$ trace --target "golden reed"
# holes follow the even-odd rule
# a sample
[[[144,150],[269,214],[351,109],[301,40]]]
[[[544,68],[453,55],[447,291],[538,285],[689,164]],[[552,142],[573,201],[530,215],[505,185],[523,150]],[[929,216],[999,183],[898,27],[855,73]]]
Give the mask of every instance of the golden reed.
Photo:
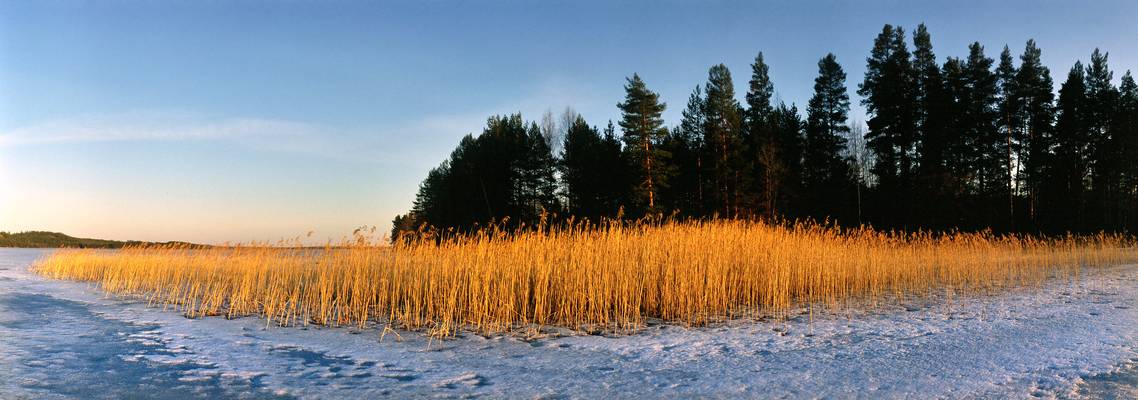
[[[1138,259],[1132,238],[1118,235],[1052,238],[966,233],[940,235],[887,233],[866,229],[841,229],[810,224],[783,226],[747,221],[695,221],[541,229],[511,234],[493,230],[447,238],[410,240],[389,246],[363,238],[320,249],[243,246],[199,248],[170,246],[132,247],[116,251],[64,249],[36,262],[35,271],[53,278],[95,282],[108,293],[145,296],[152,304],[176,307],[189,316],[260,316],[276,324],[365,325],[373,321],[447,336],[464,329],[488,333],[550,325],[591,331],[633,329],[652,319],[696,325],[729,318],[787,313],[794,306],[815,305],[841,306],[852,300],[876,301],[884,296],[920,296],[934,291],[989,290],[1018,285],[1036,285],[1053,276],[1074,277],[1084,267],[1132,263]]]

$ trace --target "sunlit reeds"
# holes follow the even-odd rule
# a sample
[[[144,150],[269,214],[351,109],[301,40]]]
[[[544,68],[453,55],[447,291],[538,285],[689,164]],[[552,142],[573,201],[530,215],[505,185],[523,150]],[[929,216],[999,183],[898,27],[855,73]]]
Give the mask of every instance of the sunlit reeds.
[[[588,330],[636,328],[651,319],[696,325],[728,318],[782,313],[803,304],[839,306],[850,300],[875,300],[898,295],[918,296],[945,290],[984,290],[1040,283],[1054,276],[1076,276],[1081,268],[1135,262],[1138,256],[1129,237],[1113,235],[1043,239],[970,232],[944,235],[884,233],[868,229],[845,230],[808,224],[779,226],[743,221],[690,222],[550,228],[508,235],[494,230],[437,240],[429,238],[386,245],[361,239],[321,249],[248,246],[197,248],[185,246],[130,247],[120,251],[61,250],[37,262],[34,270],[49,277],[95,282],[109,293],[146,296],[154,305],[173,306],[191,316],[259,316],[278,324],[360,325],[377,322],[444,335],[464,329],[488,332],[549,325]]]

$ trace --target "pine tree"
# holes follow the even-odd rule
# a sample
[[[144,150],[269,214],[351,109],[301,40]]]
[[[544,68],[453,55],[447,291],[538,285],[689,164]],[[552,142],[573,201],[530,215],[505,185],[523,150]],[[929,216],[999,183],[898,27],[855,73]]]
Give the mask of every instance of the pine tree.
[[[812,212],[819,218],[839,216],[847,190],[850,185],[848,165],[841,155],[845,152],[846,139],[849,129],[847,122],[850,104],[845,85],[846,75],[832,53],[819,60],[819,76],[815,79],[814,94],[809,103],[807,120],[803,166],[804,187],[809,196]]]
[[[666,187],[670,168],[668,164],[669,154],[658,146],[667,134],[667,130],[663,125],[662,114],[666,107],[664,103],[660,102],[658,94],[647,89],[645,82],[636,74],[627,79],[625,101],[617,105],[622,112],[622,118],[619,124],[623,130],[624,152],[629,164],[633,179],[630,204],[637,213],[648,213],[657,212],[656,199],[661,188]]]
[[[720,64],[710,68],[708,81],[705,86],[706,98],[704,104],[705,125],[704,138],[706,158],[714,189],[706,193],[711,205],[708,209],[717,209],[722,217],[731,217],[739,215],[741,210],[745,175],[742,169],[742,122],[740,106],[735,98],[731,74],[725,65]]]

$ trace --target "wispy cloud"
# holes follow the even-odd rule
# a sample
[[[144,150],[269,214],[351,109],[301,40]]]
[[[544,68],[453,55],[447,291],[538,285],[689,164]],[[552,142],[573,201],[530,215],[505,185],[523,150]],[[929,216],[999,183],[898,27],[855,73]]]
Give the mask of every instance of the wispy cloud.
[[[175,113],[131,113],[106,116],[84,117],[52,121],[11,130],[0,133],[0,146],[10,146],[35,144],[120,141],[186,140],[247,139],[257,138],[307,135],[314,131],[315,126],[293,121],[257,118],[232,118],[210,119]]]
[[[373,125],[336,126],[293,120],[255,117],[213,117],[187,112],[151,110],[103,115],[90,115],[48,121],[0,132],[0,148],[22,146],[98,142],[192,141],[222,141],[254,149],[301,154],[355,163],[399,166],[416,174],[438,164],[447,156],[463,135],[480,132],[489,116],[520,112],[529,120],[539,120],[543,111],[551,110],[556,114],[570,104],[596,124],[603,124],[603,118],[612,118],[602,114],[609,102],[598,102],[589,86],[563,79],[547,79],[534,86],[527,96],[462,112],[431,114]]]
[[[0,132],[0,149],[24,146],[77,144],[77,143],[206,141],[223,142],[258,150],[300,154],[355,163],[402,165],[415,165],[426,157],[438,158],[434,151],[453,146],[454,139],[465,133],[478,131],[486,116],[461,115],[432,117],[395,124],[362,128],[344,128],[298,121],[253,117],[209,117],[188,113],[160,111],[127,113],[77,117],[43,122]]]

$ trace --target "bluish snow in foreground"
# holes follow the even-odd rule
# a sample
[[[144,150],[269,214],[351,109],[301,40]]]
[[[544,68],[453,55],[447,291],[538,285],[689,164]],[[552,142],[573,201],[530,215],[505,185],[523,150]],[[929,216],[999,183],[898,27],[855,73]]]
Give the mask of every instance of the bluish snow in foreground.
[[[47,280],[28,272],[28,265],[45,251],[0,249],[0,398],[316,398],[435,397],[544,398],[739,397],[839,398],[950,397],[1136,398],[1138,385],[1138,268],[1132,266],[1086,271],[1077,282],[1058,281],[1042,288],[1016,290],[1005,294],[882,307],[869,312],[802,315],[785,322],[737,321],[708,329],[656,325],[633,337],[571,336],[528,341],[508,336],[488,338],[470,334],[442,342],[404,331],[379,341],[379,330],[266,327],[263,319],[188,319],[173,311],[147,307],[143,302],[108,298],[88,284]]]

